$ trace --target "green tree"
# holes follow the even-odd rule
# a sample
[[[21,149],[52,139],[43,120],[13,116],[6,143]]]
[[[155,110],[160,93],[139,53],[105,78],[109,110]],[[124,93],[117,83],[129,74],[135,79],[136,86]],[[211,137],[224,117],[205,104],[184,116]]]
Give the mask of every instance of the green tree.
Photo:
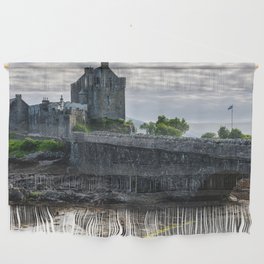
[[[156,123],[152,122],[148,122],[150,123],[144,123],[139,127],[142,129],[146,130],[146,133],[151,135],[155,135],[156,131]]]
[[[168,119],[164,116],[166,115],[160,115],[162,116],[158,116],[158,120],[157,120],[156,124],[161,124],[159,123],[167,124],[168,123]]]
[[[218,135],[220,139],[228,139],[230,134],[230,131],[225,127],[220,127],[220,129],[218,131]]]
[[[242,138],[244,139],[251,140],[252,136],[251,138],[251,135],[247,134],[243,134]]]
[[[204,133],[201,137],[202,138],[210,138],[208,139],[216,138],[216,134],[213,132],[206,132],[208,133]]]
[[[159,123],[156,128],[156,135],[165,135],[170,136],[181,137],[183,133],[183,132],[178,129],[175,128],[171,126],[169,126],[163,123]]]
[[[183,133],[187,132],[189,130],[189,126],[185,120],[184,118],[180,119],[176,117],[173,119],[169,119],[167,123],[168,123],[168,125],[173,127],[179,130]]]
[[[243,138],[243,133],[241,132],[242,131],[236,128],[235,128],[233,129],[232,129],[229,135],[229,138],[234,139],[239,138]]]
[[[183,135],[185,132],[189,130],[189,126],[185,120],[184,118],[180,119],[176,117],[172,119],[168,119],[165,115],[159,115],[157,121],[155,122],[151,122],[142,124],[140,127],[141,129],[145,129],[147,134],[156,135],[167,135],[179,137]]]

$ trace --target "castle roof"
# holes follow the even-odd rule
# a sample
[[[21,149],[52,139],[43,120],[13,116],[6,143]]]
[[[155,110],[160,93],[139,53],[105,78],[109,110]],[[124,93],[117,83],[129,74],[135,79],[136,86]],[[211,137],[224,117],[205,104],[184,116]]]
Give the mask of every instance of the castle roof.
[[[107,70],[107,71],[111,72],[112,76],[115,76],[113,77],[118,78],[118,76],[113,72],[109,66],[109,63],[105,62],[102,62],[100,66],[94,69],[91,67],[85,67],[84,70],[85,68],[85,72],[78,80],[73,83],[72,84],[76,83],[82,79],[86,74],[86,70],[88,73],[88,71],[94,75],[94,76],[99,77],[101,75],[101,71],[103,70]]]
[[[22,101],[22,103],[27,104],[25,105],[29,105],[23,100],[21,95],[16,94],[14,98],[12,98],[8,101],[10,101],[10,107],[11,105],[12,104],[18,100],[18,99]]]

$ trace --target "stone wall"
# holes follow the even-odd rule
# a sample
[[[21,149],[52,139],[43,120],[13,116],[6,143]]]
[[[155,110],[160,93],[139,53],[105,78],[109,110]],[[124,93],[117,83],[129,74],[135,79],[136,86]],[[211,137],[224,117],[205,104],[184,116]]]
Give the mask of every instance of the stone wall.
[[[132,136],[128,135],[113,134],[103,132],[90,134],[74,133],[72,138],[71,147],[71,163],[78,168],[80,172],[90,175],[101,176],[113,176],[122,181],[122,177],[126,182],[133,181],[132,185],[137,186],[140,181],[140,187],[133,187],[137,189],[141,188],[145,189],[144,185],[158,184],[160,186],[163,184],[166,187],[157,189],[167,190],[176,189],[193,191],[208,186],[213,189],[226,188],[229,184],[231,189],[236,183],[236,181],[242,178],[249,178],[250,174],[250,164],[251,142],[246,140],[212,140],[188,138],[156,137],[152,136],[136,135]]]
[[[74,82],[76,83],[72,83],[71,86],[71,102],[79,103],[79,93],[81,90],[81,88],[78,82]]]
[[[106,117],[112,119],[116,119],[120,118],[125,119],[125,78],[119,78],[113,74],[113,73],[110,69],[106,69],[99,73],[98,74],[101,81],[101,85],[95,86],[93,90],[88,97],[88,116],[93,119],[102,118]]]
[[[86,123],[86,113],[84,110],[76,109],[68,109],[60,110],[55,107],[53,103],[47,105],[43,104],[30,106],[28,111],[29,127],[28,133],[39,134],[45,136],[60,138],[66,138],[71,136],[72,130],[76,123]]]
[[[71,101],[76,103],[87,104],[88,117],[91,119],[98,119],[106,117],[112,119],[116,119],[120,118],[125,119],[125,91],[126,79],[118,76],[110,69],[108,63],[101,63],[101,67],[94,69],[89,67],[84,69],[84,74],[75,82],[71,84]]]
[[[65,146],[64,152],[51,154],[47,153],[28,155],[21,160],[14,158],[9,160],[9,166],[10,202],[29,203],[33,202],[67,204],[115,204],[129,206],[163,206],[173,202],[200,202],[221,203],[232,197],[232,201],[249,200],[250,160],[250,141],[242,140],[208,140],[185,138],[155,137],[139,135],[132,136],[101,132],[92,134],[74,133],[70,140]]]
[[[23,132],[28,130],[28,110],[29,106],[22,100],[22,96],[20,95],[16,95],[16,97],[10,100],[10,108],[9,123],[9,127],[10,131],[18,131]]]

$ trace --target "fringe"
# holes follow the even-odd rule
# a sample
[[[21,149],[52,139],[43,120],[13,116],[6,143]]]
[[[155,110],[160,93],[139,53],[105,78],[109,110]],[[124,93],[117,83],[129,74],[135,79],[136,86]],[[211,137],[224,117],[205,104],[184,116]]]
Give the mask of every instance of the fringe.
[[[171,208],[167,208],[151,210],[143,209],[121,209],[75,208],[45,207],[47,206],[31,206],[11,205],[11,230],[29,230],[45,232],[64,232],[75,234],[102,237],[108,237],[117,235],[126,236],[149,237],[180,235],[186,235],[233,232],[244,232],[249,233],[249,229],[251,224],[251,220],[248,205],[228,204],[230,205],[213,206],[187,207],[179,206]]]

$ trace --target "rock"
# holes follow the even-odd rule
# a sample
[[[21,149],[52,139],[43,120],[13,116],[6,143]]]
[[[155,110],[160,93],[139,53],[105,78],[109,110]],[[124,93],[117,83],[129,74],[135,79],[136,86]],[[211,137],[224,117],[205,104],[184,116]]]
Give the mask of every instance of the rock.
[[[60,202],[66,199],[64,198],[66,197],[64,192],[58,191],[54,191],[51,190],[43,192],[41,196],[41,200],[51,202],[51,201],[54,202]]]
[[[238,201],[237,197],[231,194],[230,195],[228,198],[229,201],[236,202]]]
[[[39,152],[31,153],[27,155],[26,155],[24,159],[29,160],[41,160],[39,161],[46,160],[55,160],[59,159],[64,158],[65,154],[65,153],[61,151],[55,152],[48,151],[44,152],[40,151]]]
[[[65,154],[65,153],[61,151],[55,152],[48,151],[46,152],[41,153],[38,157],[39,160],[55,160],[64,158]]]
[[[17,188],[10,188],[9,191],[9,200],[13,202],[21,202],[24,198],[24,194]]]
[[[39,156],[40,156],[44,153],[40,151],[32,153],[31,153],[25,156],[24,159],[25,160],[35,160],[39,158]]]

